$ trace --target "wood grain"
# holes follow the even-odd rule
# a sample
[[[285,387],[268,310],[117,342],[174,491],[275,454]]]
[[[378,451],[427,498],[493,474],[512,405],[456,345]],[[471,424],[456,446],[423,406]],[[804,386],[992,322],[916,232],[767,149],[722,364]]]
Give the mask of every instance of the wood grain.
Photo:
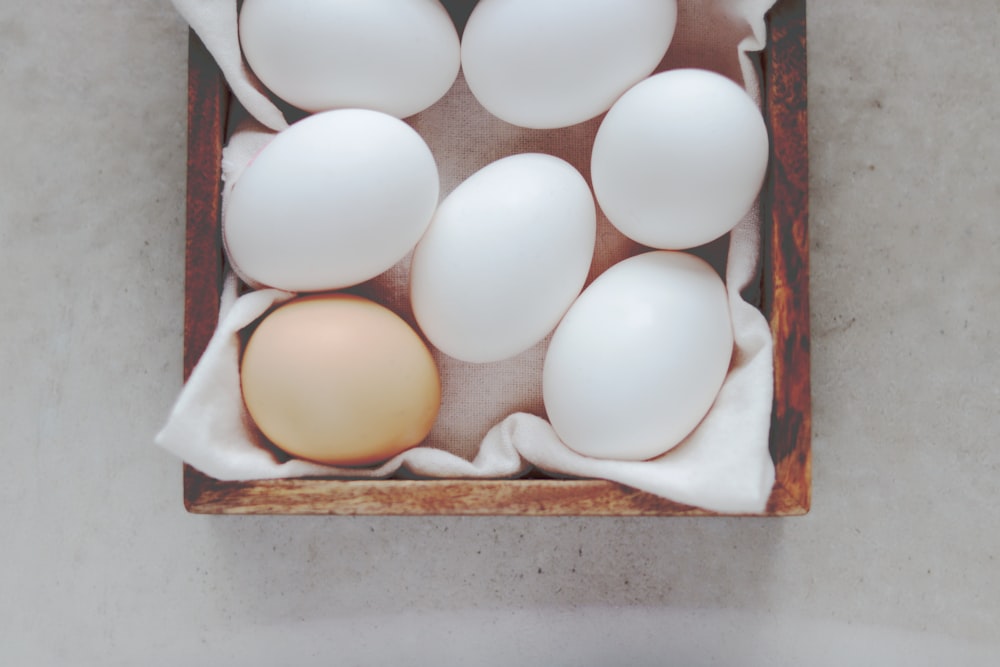
[[[804,2],[781,2],[771,14],[769,22],[769,48],[764,55],[765,113],[772,139],[771,169],[764,195],[765,210],[768,214],[763,241],[771,270],[765,272],[762,309],[768,317],[773,334],[775,385],[770,444],[772,458],[776,463],[776,485],[766,511],[775,514],[807,513],[811,500],[811,420],[808,237],[808,191],[806,41]]]
[[[770,447],[778,476],[764,515],[781,516],[803,514],[809,510],[811,481],[809,361],[807,159],[805,25],[805,0],[779,0],[769,16],[769,45],[763,61],[765,113],[773,143],[771,172],[762,197],[765,223],[762,232],[762,310],[771,324],[775,350],[775,393]],[[598,480],[559,480],[534,477],[514,480],[357,480],[309,479],[221,482],[184,465],[184,503],[190,512],[220,514],[438,515],[562,515],[697,516],[714,514],[610,482]],[[217,319],[223,264],[219,227],[220,165],[229,95],[220,74],[199,40],[190,35],[188,203],[184,373],[186,378],[207,344]]]
[[[185,273],[184,376],[186,380],[208,343],[217,322],[223,272],[223,258],[220,230],[222,148],[229,97],[224,80],[207,50],[195,33],[189,32],[188,129],[186,261]]]
[[[464,515],[705,515],[705,511],[671,502],[659,497],[606,481],[529,479],[515,480],[338,480],[316,479],[272,480],[249,482],[219,482],[193,471],[186,478],[185,497],[191,496],[196,501],[187,503],[189,510],[199,513],[258,514],[411,515],[417,514]]]

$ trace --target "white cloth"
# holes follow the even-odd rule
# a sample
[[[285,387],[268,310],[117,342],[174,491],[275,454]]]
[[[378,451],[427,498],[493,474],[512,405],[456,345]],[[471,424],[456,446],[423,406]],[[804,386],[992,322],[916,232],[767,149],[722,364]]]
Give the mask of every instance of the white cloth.
[[[520,475],[532,465],[558,475],[608,479],[676,501],[720,512],[752,513],[764,510],[775,477],[768,444],[773,384],[771,333],[763,314],[743,299],[742,292],[752,293],[759,274],[759,214],[755,208],[730,235],[728,241],[710,246],[708,258],[724,268],[734,325],[734,356],[727,379],[710,413],[685,441],[663,456],[644,462],[605,461],[580,456],[561,443],[545,419],[541,396],[541,367],[547,340],[511,360],[490,364],[464,364],[434,351],[444,387],[441,415],[424,445],[408,451],[373,469],[339,469],[296,460],[280,462],[255,442],[239,392],[237,332],[289,294],[275,290],[252,291],[237,299],[234,279],[228,279],[218,329],[155,441],[203,472],[224,481],[314,475],[381,478],[399,473],[430,477],[502,478]],[[443,195],[473,172],[500,157],[518,152],[539,151],[559,155],[589,175],[589,150],[600,119],[562,130],[542,132],[516,128],[492,117],[476,103],[461,77],[441,102],[407,121],[427,140],[441,167]],[[764,15],[774,0],[680,0],[676,36],[660,69],[698,65],[743,81],[754,100],[760,99],[756,60],[746,53],[763,48]],[[226,62],[224,73],[253,118],[274,129],[273,106],[265,97],[245,94],[247,85],[257,91],[234,47],[235,21],[234,0],[174,0],[216,57]],[[223,160],[224,197],[249,161],[274,135],[251,121],[242,125],[227,145]],[[407,298],[408,259],[364,286],[371,296],[413,323]],[[591,277],[642,248],[624,238],[602,217]]]
[[[259,82],[245,63],[239,44],[236,0],[173,0],[174,6],[200,38],[217,63],[234,95],[261,123],[276,131],[283,129],[289,125],[280,110],[265,95]]]

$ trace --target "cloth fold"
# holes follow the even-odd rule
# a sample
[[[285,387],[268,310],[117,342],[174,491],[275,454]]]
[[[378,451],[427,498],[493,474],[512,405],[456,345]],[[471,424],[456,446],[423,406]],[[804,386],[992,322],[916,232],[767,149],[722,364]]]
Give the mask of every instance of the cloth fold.
[[[208,475],[224,480],[237,480],[315,476],[375,478],[398,474],[444,478],[508,478],[522,475],[532,466],[557,475],[611,480],[682,503],[724,513],[763,512],[775,477],[768,446],[773,383],[771,333],[763,314],[744,299],[759,278],[760,217],[756,206],[729,235],[728,244],[715,244],[728,291],[734,328],[734,354],[728,375],[711,411],[683,443],[660,457],[642,462],[597,460],[578,455],[561,443],[545,419],[541,395],[541,365],[548,339],[514,359],[487,365],[464,364],[433,350],[446,388],[439,420],[425,443],[373,468],[335,468],[298,460],[280,461],[260,442],[243,406],[239,386],[239,331],[292,294],[264,288],[237,297],[237,280],[228,276],[217,331],[185,386],[156,442]],[[564,158],[588,176],[590,147],[601,118],[562,130],[543,132],[516,128],[491,117],[474,99],[461,76],[448,94],[435,106],[407,120],[427,141],[440,165],[443,196],[475,170],[502,156],[529,151],[547,152]],[[764,15],[774,0],[680,0],[675,39],[660,69],[702,64],[742,83],[759,104],[758,61],[748,54],[764,47]],[[285,123],[246,68],[239,51],[234,0],[173,0],[217,59],[238,99],[255,121],[242,124],[227,144],[223,159],[224,198],[249,161]],[[408,258],[358,290],[392,309],[414,325],[408,302]],[[625,239],[601,215],[591,279],[612,264],[645,249]]]
[[[243,106],[264,125],[276,131],[286,128],[288,123],[279,109],[267,96],[262,85],[244,61],[239,43],[237,5],[235,0],[172,0],[176,9],[200,38],[215,60],[233,93]]]

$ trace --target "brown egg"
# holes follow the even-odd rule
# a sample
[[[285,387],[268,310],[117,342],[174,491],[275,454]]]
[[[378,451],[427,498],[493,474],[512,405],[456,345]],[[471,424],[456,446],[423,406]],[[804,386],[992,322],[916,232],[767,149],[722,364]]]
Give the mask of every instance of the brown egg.
[[[266,315],[247,342],[241,364],[241,386],[246,407],[257,427],[277,446],[292,456],[332,465],[363,465],[383,461],[423,441],[434,424],[440,404],[441,382],[434,360],[422,340],[404,320],[384,307],[361,297],[344,294],[329,294],[295,298]]]

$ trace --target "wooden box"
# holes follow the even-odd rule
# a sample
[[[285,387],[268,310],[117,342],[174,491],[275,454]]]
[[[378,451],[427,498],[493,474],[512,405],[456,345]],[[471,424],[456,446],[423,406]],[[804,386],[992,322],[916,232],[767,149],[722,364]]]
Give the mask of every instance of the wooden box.
[[[769,173],[762,196],[763,205],[761,309],[770,323],[774,344],[774,399],[769,449],[776,466],[776,479],[764,516],[804,515],[809,509],[811,491],[807,199],[808,188],[805,0],[779,0],[768,16],[768,45],[762,57],[764,112],[773,144]],[[514,480],[363,480],[303,479],[238,482],[220,482],[184,465],[184,503],[194,513],[253,514],[492,515],[704,515],[713,514],[607,481],[552,479],[536,475]],[[186,379],[209,341],[217,321],[224,262],[220,238],[221,157],[230,94],[212,58],[192,32],[189,50],[189,106],[184,371]]]

